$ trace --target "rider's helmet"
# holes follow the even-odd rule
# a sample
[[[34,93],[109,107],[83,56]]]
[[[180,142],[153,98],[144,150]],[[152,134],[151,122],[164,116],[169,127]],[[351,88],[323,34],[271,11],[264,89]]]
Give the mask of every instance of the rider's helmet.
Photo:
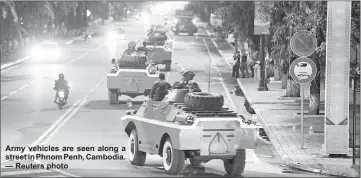
[[[60,73],[59,75],[59,79],[64,79],[64,74]]]

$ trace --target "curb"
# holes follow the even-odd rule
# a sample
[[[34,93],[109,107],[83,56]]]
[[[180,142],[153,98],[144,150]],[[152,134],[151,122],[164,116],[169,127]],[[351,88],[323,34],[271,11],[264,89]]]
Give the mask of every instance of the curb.
[[[247,92],[241,82],[240,79],[237,79],[237,83],[239,84],[240,88],[244,94],[244,96],[248,101],[260,119],[259,120],[264,127],[263,127],[269,138],[275,138],[273,132],[271,132],[269,127],[262,113],[256,104],[253,100],[251,96],[247,94]],[[336,176],[340,177],[358,177],[360,176],[356,174],[354,175],[349,173],[347,174],[342,174],[320,169],[316,169],[306,165],[301,164],[297,164],[290,162],[284,161],[284,162],[288,167],[314,173],[328,175]],[[212,42],[217,49],[218,52],[226,62],[229,66],[231,70],[232,68],[230,64],[225,57],[224,53],[220,50],[219,50],[217,45],[215,41],[211,39]],[[281,156],[282,160],[284,159]],[[277,152],[279,152],[277,148]],[[281,154],[279,153],[279,155],[283,155]]]

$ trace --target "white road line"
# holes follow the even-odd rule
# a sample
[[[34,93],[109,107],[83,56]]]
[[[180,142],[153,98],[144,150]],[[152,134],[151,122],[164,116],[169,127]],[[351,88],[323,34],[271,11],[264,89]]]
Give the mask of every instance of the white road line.
[[[70,120],[78,111],[85,103],[87,100],[86,101],[87,96],[85,96],[83,100],[80,104],[75,106],[71,111],[64,119],[60,120],[59,125],[58,123],[52,132],[47,136],[47,138],[40,143],[39,144],[45,145],[59,132],[60,128],[62,128],[68,120]],[[76,103],[78,103],[82,100],[77,100],[80,101]]]
[[[36,80],[33,80],[29,83],[33,84],[32,83],[36,82]]]
[[[86,53],[82,54],[82,55],[77,57],[77,58],[74,59],[77,60],[87,55],[89,53]]]
[[[71,111],[73,111],[80,102],[82,100],[77,100],[67,111],[52,124],[39,138],[30,145],[30,147],[32,147],[40,144],[44,139],[45,138],[52,133],[61,122],[66,119],[66,115],[67,117]],[[28,151],[27,149],[26,151]]]
[[[16,93],[18,91],[14,91],[9,94],[10,95],[12,95]]]
[[[224,82],[221,74],[218,68],[216,69],[221,79],[221,83],[223,87],[226,92],[226,97],[227,95],[228,100],[233,108],[235,109],[233,110],[236,110],[236,106],[233,101],[231,97],[230,92],[226,86]],[[255,153],[254,150],[246,150],[247,154],[251,156],[254,161],[254,163],[258,163],[259,161],[259,159]],[[203,38],[203,42],[206,48],[207,48],[207,52],[210,58],[213,62],[214,64],[215,62],[210,51],[208,46],[205,40]]]
[[[18,89],[21,90],[27,87],[29,84],[27,84],[22,87]]]
[[[20,175],[29,174],[44,173],[50,173],[51,171],[41,169],[39,170],[33,170],[19,171],[3,172],[1,172],[1,176],[11,176]]]
[[[5,96],[0,99],[3,100],[7,98],[7,96]]]
[[[86,96],[84,96],[83,100],[87,100],[88,96],[87,94]]]
[[[91,94],[94,90],[94,88],[89,91]]]
[[[97,84],[96,84],[95,88],[96,88],[101,84],[99,83]]]

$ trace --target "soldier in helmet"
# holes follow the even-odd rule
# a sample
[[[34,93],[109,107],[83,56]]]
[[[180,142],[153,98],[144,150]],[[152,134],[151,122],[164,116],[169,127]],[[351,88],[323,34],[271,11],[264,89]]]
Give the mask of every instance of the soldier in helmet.
[[[173,88],[180,89],[189,89],[195,92],[199,92],[201,91],[197,83],[190,81],[196,76],[194,72],[187,70],[183,72],[182,77],[182,82],[176,82],[173,84]]]
[[[164,97],[168,94],[168,90],[172,88],[172,87],[165,79],[165,75],[162,73],[160,73],[159,76],[159,80],[154,84],[150,93],[150,98],[155,101],[162,101]]]

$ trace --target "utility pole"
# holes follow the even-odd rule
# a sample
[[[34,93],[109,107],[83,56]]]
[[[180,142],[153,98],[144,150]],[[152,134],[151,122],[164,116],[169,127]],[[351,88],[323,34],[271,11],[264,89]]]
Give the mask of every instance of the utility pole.
[[[265,69],[265,51],[264,53],[265,42],[264,35],[261,34],[260,37],[260,51],[261,55],[260,64],[260,77],[258,91],[268,91],[268,89],[265,77],[266,74]]]

